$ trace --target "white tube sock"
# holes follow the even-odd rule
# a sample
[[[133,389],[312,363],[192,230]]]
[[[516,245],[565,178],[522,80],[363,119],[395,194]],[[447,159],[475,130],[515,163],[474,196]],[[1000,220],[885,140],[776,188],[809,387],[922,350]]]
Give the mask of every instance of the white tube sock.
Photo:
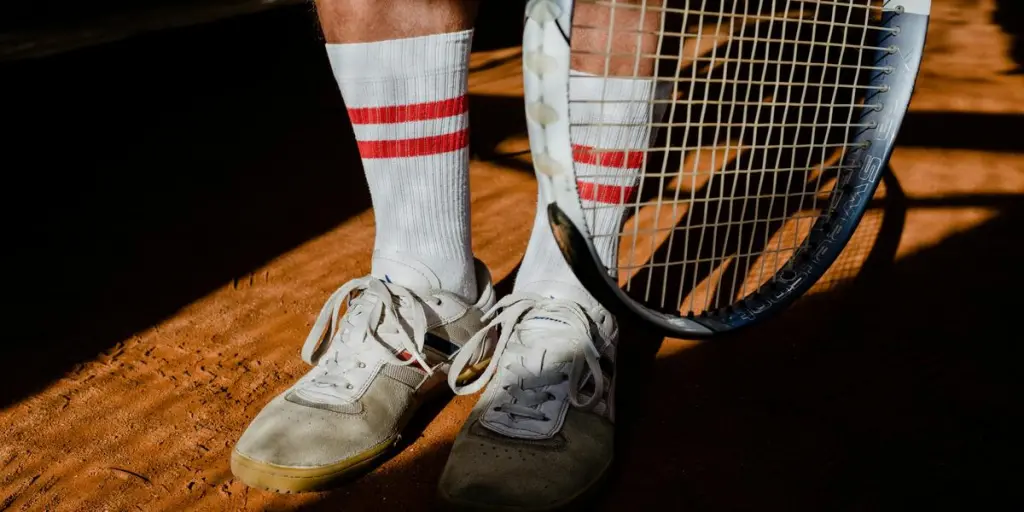
[[[472,30],[460,32],[369,43],[327,44],[327,53],[352,121],[372,199],[376,225],[375,251],[392,259],[414,259],[431,270],[444,288],[471,301],[476,299],[477,291],[470,237],[468,169],[468,124],[467,79]]]
[[[651,118],[649,101],[655,93],[653,79],[604,78],[574,71],[570,79],[569,93],[571,122],[588,124],[609,123],[602,126],[573,126],[570,133],[577,175],[577,184],[588,225],[596,234],[617,234],[622,222],[626,203],[632,200],[643,161],[643,150],[648,149],[651,132],[648,122]],[[548,223],[546,205],[539,205],[529,243],[515,285],[516,290],[528,287],[533,291],[543,290],[543,282],[552,282],[581,286],[569,267],[555,242]],[[619,237],[603,237],[595,240],[595,248],[606,266],[617,262]],[[573,103],[582,101],[603,100],[610,103]],[[620,151],[604,151],[613,148]]]

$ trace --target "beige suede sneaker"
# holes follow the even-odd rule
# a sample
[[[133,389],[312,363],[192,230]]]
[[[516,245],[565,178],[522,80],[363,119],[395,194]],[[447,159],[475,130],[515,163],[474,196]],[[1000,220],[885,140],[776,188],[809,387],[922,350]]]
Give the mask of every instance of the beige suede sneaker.
[[[481,262],[477,262],[478,301],[468,305],[456,295],[440,290],[440,284],[430,270],[413,262],[375,259],[374,270],[386,269],[386,281],[369,276],[346,283],[328,299],[302,349],[303,360],[316,366],[293,386],[272,400],[254,419],[237,443],[231,457],[231,470],[244,484],[280,492],[301,492],[328,489],[355,472],[382,461],[400,439],[402,431],[420,405],[435,394],[448,392],[444,381],[452,356],[482,327],[482,314],[495,303],[489,272]],[[486,365],[491,347],[479,342],[465,356],[470,362],[459,367],[465,379]]]
[[[439,485],[439,497],[451,507],[461,510],[547,511],[576,504],[593,489],[609,469],[613,456],[614,381],[612,376],[618,332],[614,317],[581,289],[553,283],[546,283],[502,299],[488,315],[489,325],[466,345],[467,351],[454,359],[452,372],[470,366],[476,343],[485,344],[492,329],[501,331],[492,360],[479,379],[464,387],[451,377],[448,384],[459,394],[473,393],[491,380],[455,441]]]

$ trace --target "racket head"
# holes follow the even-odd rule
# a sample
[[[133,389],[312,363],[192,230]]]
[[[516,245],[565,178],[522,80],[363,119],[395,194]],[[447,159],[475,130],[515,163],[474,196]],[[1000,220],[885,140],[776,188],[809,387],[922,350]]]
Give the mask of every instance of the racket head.
[[[609,10],[647,8],[656,1],[660,15],[658,54],[660,57],[661,41],[672,32],[678,36],[679,58],[682,59],[687,26],[666,31],[665,12],[695,16],[718,14],[719,19],[736,11],[702,12],[698,8],[672,10],[664,0],[533,0],[527,4],[524,36],[524,90],[530,143],[543,203],[556,241],[580,282],[613,313],[634,315],[676,337],[705,338],[750,326],[784,309],[813,286],[838,257],[856,229],[882,177],[912,95],[928,26],[930,0],[822,0],[784,3],[818,8],[827,4],[832,18],[811,17],[811,23],[862,31],[861,44],[851,44],[848,39],[824,45],[847,49],[856,45],[857,76],[847,100],[856,123],[847,123],[841,151],[807,164],[804,172],[835,167],[829,184],[813,191],[819,203],[813,216],[797,218],[792,211],[777,225],[765,228],[766,247],[778,237],[801,239],[782,251],[775,251],[773,264],[766,264],[766,251],[746,253],[736,248],[729,259],[725,250],[704,274],[705,297],[716,297],[704,308],[685,307],[682,291],[686,286],[679,284],[680,300],[665,302],[665,293],[651,297],[651,274],[657,273],[657,261],[637,266],[619,260],[612,268],[602,263],[593,241],[603,233],[594,233],[577,186],[585,171],[574,161],[568,84],[574,55],[573,33],[580,31],[572,19],[580,3],[605,5]],[[693,86],[697,73],[681,79],[678,73],[672,79],[677,91],[665,101],[672,108],[710,103],[707,97],[680,94],[677,88]],[[640,191],[651,174],[664,181],[685,174],[683,145],[677,150],[680,168],[652,171],[649,151],[642,172]],[[752,286],[741,279],[741,288],[735,288],[741,258],[760,260],[761,274]],[[735,40],[749,40],[749,51],[756,55],[757,45],[775,42],[770,29],[762,42],[759,27],[751,38],[749,32],[731,33]],[[622,277],[623,270],[647,272],[646,295],[623,289],[638,272]],[[720,289],[723,275],[732,275],[732,289],[714,290],[711,275],[718,271]],[[846,14],[862,8],[863,19],[836,21],[835,11],[841,7]],[[643,193],[630,205],[634,224],[641,216]],[[796,38],[788,43],[820,48],[820,37],[807,42]],[[764,3],[738,1],[746,18],[752,5],[764,6]],[[701,122],[685,121],[677,124],[696,130],[702,129]],[[766,161],[762,174],[780,166],[777,160]],[[736,108],[735,83],[732,95],[723,102]],[[678,262],[692,270],[702,262]],[[822,146],[822,155],[830,140],[828,136],[816,145]],[[670,283],[665,269],[661,291]],[[687,293],[697,293],[696,278]],[[692,209],[698,201],[692,196],[687,207]],[[688,2],[706,8],[708,1]],[[797,228],[783,227],[795,219]],[[671,142],[666,142],[667,152],[672,152]],[[779,73],[774,82],[785,82]],[[707,66],[710,79],[714,66]],[[809,145],[815,146],[813,131]]]

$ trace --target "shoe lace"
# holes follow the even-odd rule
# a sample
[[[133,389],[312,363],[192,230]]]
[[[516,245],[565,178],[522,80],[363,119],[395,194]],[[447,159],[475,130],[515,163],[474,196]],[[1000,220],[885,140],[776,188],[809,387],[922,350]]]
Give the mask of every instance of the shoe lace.
[[[487,326],[468,341],[455,357],[449,376],[449,384],[456,393],[462,395],[475,393],[486,385],[501,366],[517,376],[517,383],[506,387],[504,391],[514,399],[496,408],[513,416],[545,421],[548,419],[537,407],[556,397],[542,388],[569,380],[569,401],[575,407],[589,409],[596,405],[604,390],[604,377],[600,367],[600,354],[590,330],[590,319],[578,303],[567,300],[548,298],[533,294],[516,294],[503,298],[484,316]],[[479,378],[464,386],[457,386],[456,379],[478,347],[494,329],[499,329],[499,336],[492,359]],[[581,393],[589,378],[593,379],[594,387],[592,396],[586,397]],[[562,372],[566,362],[572,363],[568,374]],[[541,369],[535,373],[530,367]]]
[[[303,346],[301,354],[304,361],[319,368],[302,382],[302,387],[342,399],[354,392],[354,380],[347,375],[354,369],[366,367],[366,361],[377,361],[400,366],[418,364],[430,377],[434,370],[427,362],[423,351],[427,325],[424,302],[438,299],[420,296],[404,287],[369,276],[348,281],[332,294],[320,312]],[[412,356],[407,360],[399,359],[398,354],[404,351]],[[396,301],[404,314],[400,316]]]

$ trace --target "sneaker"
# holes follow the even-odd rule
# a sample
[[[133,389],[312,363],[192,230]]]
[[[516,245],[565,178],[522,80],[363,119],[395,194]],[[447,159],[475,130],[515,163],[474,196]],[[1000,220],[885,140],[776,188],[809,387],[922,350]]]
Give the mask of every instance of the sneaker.
[[[315,367],[284,393],[274,398],[254,419],[235,446],[231,459],[232,473],[247,485],[280,492],[304,492],[330,488],[346,477],[382,461],[401,438],[401,432],[419,406],[435,394],[448,392],[444,382],[453,355],[483,326],[482,314],[495,303],[489,272],[481,262],[476,262],[479,299],[471,306],[452,293],[440,290],[439,281],[427,267],[407,261],[401,262],[375,255],[374,268],[385,280],[369,276],[350,281],[337,290],[322,309],[302,350],[302,358]],[[460,353],[467,362],[460,366],[461,375],[451,380],[469,379],[486,364],[490,347],[480,342]]]
[[[614,384],[613,373],[618,330],[614,317],[581,289],[557,283],[542,283],[543,288],[534,287],[501,299],[485,318],[490,324],[470,341],[453,362],[452,373],[470,367],[478,344],[485,344],[495,329],[499,334],[493,357],[479,379],[463,387],[456,378],[449,378],[449,385],[459,394],[470,394],[489,384],[456,439],[439,484],[440,500],[459,510],[511,510],[536,511],[557,509],[574,503],[594,489],[611,465],[613,456]]]

